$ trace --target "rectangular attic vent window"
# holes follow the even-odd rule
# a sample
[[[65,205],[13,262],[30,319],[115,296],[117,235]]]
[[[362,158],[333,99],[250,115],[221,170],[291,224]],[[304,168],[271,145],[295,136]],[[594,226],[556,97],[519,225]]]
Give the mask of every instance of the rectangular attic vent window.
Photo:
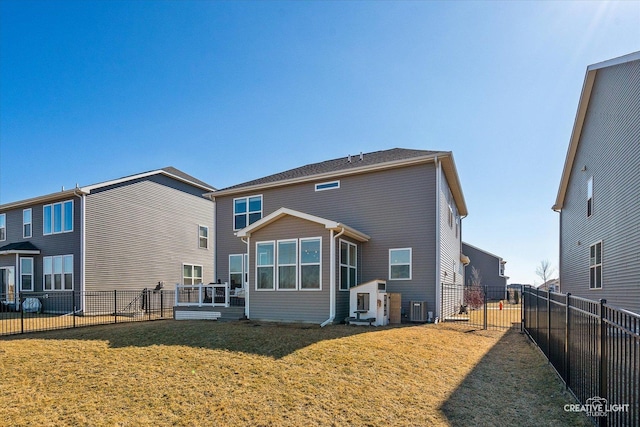
[[[340,181],[338,180],[336,181],[327,182],[315,184],[315,191],[321,191],[340,188]]]

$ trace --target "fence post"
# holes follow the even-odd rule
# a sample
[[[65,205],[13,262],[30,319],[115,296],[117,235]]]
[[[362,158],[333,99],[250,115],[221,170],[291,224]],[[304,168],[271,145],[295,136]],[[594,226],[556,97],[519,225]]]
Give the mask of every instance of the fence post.
[[[484,306],[484,316],[483,329],[486,330],[487,330],[487,317],[488,313],[487,304],[487,295],[488,289],[486,284],[484,287],[484,296],[483,300]]]
[[[565,316],[565,341],[564,345],[565,357],[565,376],[566,374],[565,383],[565,389],[569,389],[570,376],[571,372],[570,355],[570,347],[569,343],[570,337],[570,299],[571,293],[566,293]]]
[[[20,292],[18,292],[18,297],[16,301],[17,305],[17,309],[19,309],[21,314],[21,334],[24,334],[24,318],[23,301],[22,296]]]
[[[117,291],[118,290],[114,289],[114,302],[113,300],[114,306],[114,323],[117,323]]]
[[[605,309],[606,299],[600,299],[599,309],[600,331],[600,361],[599,390],[599,398],[607,399],[607,358],[606,344],[607,338],[607,326],[605,320]],[[605,423],[606,423],[606,417],[601,417]]]
[[[146,287],[144,291],[146,295],[146,307],[148,314],[148,320],[151,320],[151,300],[152,294]]]
[[[547,289],[547,357],[550,364],[551,362],[549,357],[551,353],[551,304],[550,297],[551,291]]]
[[[524,295],[524,286],[520,285],[520,295],[519,299],[521,307],[521,332],[524,332],[525,328],[526,316],[525,304]]]
[[[160,317],[163,318],[164,316],[164,310],[163,297],[164,293],[163,290],[160,290]]]

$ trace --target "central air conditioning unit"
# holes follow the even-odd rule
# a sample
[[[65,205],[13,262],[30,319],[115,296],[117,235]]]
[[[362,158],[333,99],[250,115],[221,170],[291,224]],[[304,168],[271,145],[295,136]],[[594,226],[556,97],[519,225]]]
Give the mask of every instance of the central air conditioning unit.
[[[410,301],[410,322],[427,322],[427,301]]]

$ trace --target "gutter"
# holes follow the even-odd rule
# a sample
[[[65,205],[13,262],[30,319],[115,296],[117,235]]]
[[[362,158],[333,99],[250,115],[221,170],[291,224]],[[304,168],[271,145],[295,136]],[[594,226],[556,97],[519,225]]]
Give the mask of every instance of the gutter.
[[[80,199],[80,213],[81,217],[80,224],[80,280],[81,294],[80,307],[77,311],[84,312],[86,293],[86,219],[86,192],[76,186],[74,190],[74,195]]]
[[[335,320],[336,304],[336,285],[335,281],[336,275],[336,267],[335,263],[336,251],[336,240],[345,233],[346,229],[343,226],[338,234],[334,235],[334,230],[331,230],[330,260],[330,279],[329,283],[330,289],[330,317],[319,326],[323,327],[331,323]]]

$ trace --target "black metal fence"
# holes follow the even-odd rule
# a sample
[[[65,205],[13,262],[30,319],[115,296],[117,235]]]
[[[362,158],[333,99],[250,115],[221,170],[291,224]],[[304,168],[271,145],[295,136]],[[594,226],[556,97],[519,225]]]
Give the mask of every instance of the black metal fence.
[[[521,290],[508,290],[504,287],[486,286],[473,286],[458,284],[441,283],[441,298],[442,304],[441,311],[444,321],[452,321],[464,323],[470,326],[486,329],[499,329],[520,328],[522,319]]]
[[[529,287],[523,289],[524,301],[524,330],[543,352],[566,385],[581,405],[567,405],[564,410],[585,412],[599,426],[640,426],[640,315],[607,305],[606,300],[594,301],[565,294],[558,294]]]
[[[141,291],[122,290],[79,292],[75,291],[53,292],[27,292],[14,296],[0,295],[0,330],[0,335],[10,335],[30,332],[72,328],[85,326],[173,318],[175,291],[145,289]]]

